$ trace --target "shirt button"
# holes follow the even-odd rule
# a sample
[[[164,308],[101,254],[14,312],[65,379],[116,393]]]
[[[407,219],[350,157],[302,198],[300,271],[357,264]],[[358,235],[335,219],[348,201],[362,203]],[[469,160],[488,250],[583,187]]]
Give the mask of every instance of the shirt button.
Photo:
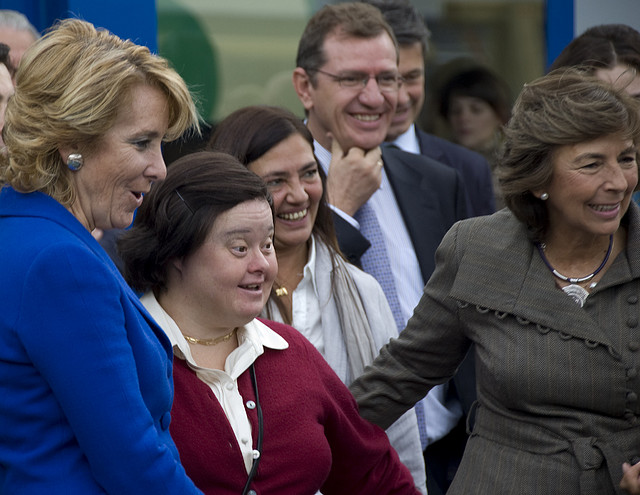
[[[639,343],[635,341],[632,341],[628,343],[628,349],[631,351],[635,352],[639,350],[640,348],[640,343]]]
[[[256,408],[256,403],[254,401],[250,400],[248,400],[245,405],[246,405],[247,408],[252,410]]]
[[[226,386],[227,390],[231,391],[232,390],[235,388],[233,383],[230,382],[226,384]]]
[[[636,304],[638,301],[638,296],[634,295],[632,295],[628,297],[627,300],[629,304]]]
[[[242,443],[246,445],[247,444],[249,443],[249,438],[245,437],[244,436],[241,440]]]

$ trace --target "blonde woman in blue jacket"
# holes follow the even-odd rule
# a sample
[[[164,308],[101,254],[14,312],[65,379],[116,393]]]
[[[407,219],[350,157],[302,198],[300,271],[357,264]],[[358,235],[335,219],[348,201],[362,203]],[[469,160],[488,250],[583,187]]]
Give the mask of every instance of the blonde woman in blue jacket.
[[[170,410],[173,396],[171,346],[163,331],[155,324],[92,235],[91,230],[128,227],[152,182],[163,179],[166,171],[161,152],[161,140],[176,138],[197,122],[197,112],[184,82],[162,59],[149,53],[148,49],[120,39],[79,20],[63,20],[26,52],[18,71],[16,92],[8,104],[4,134],[6,148],[0,166],[0,253],[0,487],[2,494],[200,494],[186,475],[169,434]]]

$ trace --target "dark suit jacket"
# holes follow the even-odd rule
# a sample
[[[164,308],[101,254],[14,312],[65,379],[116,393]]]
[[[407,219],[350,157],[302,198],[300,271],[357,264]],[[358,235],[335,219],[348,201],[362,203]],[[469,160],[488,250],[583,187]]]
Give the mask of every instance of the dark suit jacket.
[[[492,214],[495,210],[495,201],[490,166],[484,157],[480,154],[441,138],[427,133],[415,127],[417,137],[422,155],[426,156],[455,169],[459,172],[465,184],[470,217]]]

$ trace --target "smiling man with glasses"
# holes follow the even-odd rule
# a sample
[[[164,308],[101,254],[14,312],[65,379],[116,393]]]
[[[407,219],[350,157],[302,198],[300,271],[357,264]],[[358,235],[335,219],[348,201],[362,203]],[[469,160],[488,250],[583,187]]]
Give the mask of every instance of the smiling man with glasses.
[[[445,233],[456,221],[468,216],[463,181],[455,170],[429,158],[383,145],[398,104],[398,91],[403,81],[398,70],[398,47],[393,32],[378,9],[364,3],[354,2],[325,6],[310,19],[299,43],[293,84],[306,113],[308,127],[313,135],[315,152],[321,165],[327,172],[327,196],[334,213],[334,221],[340,247],[347,257],[379,280],[391,307],[398,330],[402,330],[420,298],[425,283],[433,271],[435,251]],[[423,465],[420,445],[415,459],[402,459],[406,464],[413,463],[412,473],[418,486],[420,481],[414,466]]]

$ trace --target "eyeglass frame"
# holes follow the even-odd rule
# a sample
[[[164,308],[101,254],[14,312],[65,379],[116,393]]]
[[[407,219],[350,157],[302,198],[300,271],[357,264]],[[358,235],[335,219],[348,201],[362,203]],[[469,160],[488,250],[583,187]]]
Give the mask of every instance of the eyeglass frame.
[[[378,74],[374,76],[358,72],[354,72],[353,75],[336,75],[320,69],[311,70],[323,74],[332,78],[341,88],[353,90],[354,89],[363,90],[367,85],[370,79],[374,78],[380,92],[391,92],[396,91],[401,87],[404,82],[404,78],[400,74],[384,73]],[[380,78],[385,77],[391,77],[392,75],[395,79],[395,87],[386,87],[380,84]],[[348,79],[353,79],[353,85],[346,84],[344,83]]]

